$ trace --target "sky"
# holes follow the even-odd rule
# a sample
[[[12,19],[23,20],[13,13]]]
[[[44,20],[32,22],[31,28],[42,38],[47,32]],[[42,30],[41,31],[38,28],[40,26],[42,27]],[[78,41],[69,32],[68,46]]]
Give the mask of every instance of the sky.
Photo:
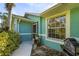
[[[57,3],[17,3],[14,5],[16,5],[12,10],[13,15],[14,14],[23,16],[25,13],[25,12],[29,13],[27,12],[34,13],[40,13],[51,7]],[[4,3],[0,3],[0,12],[3,12],[1,13],[6,12],[7,12],[5,8],[5,4]]]

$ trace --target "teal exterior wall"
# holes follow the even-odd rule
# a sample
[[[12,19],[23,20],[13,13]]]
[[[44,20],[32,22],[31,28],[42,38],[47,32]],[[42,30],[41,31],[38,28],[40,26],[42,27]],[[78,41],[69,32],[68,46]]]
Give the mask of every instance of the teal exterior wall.
[[[40,35],[41,38],[41,44],[48,46],[49,48],[57,50],[57,51],[62,51],[62,50],[60,46],[61,44],[52,41],[48,41],[48,40],[51,40],[51,39],[46,38],[47,34],[46,34],[46,22],[47,20],[45,18],[42,17],[40,18],[40,30],[41,30],[41,34],[43,34],[43,35]],[[46,35],[46,36],[45,36]],[[47,39],[47,40],[46,40]]]
[[[79,38],[79,8],[73,8],[75,9],[71,9],[70,14],[70,35],[71,37],[75,37]]]
[[[20,21],[19,26],[20,37],[22,41],[30,41],[31,40],[32,42],[32,23],[28,22],[21,22]]]
[[[32,33],[32,23],[26,22],[20,22],[19,25],[19,32],[22,33]]]
[[[46,26],[45,23],[46,25],[45,20],[43,17],[31,15],[28,15],[27,18],[28,18],[34,22],[38,22],[38,33],[41,34],[45,34],[46,31],[45,26]]]
[[[29,15],[26,17],[28,18],[34,22],[38,22],[38,27],[37,31],[38,29],[38,34],[40,34],[40,36],[41,44],[45,45],[52,49],[54,49],[58,51],[62,51],[62,49],[60,45],[62,44],[60,44],[52,41],[48,41],[48,40],[52,40],[45,37],[47,36],[46,32],[46,23],[47,19],[46,21],[45,18],[39,16]],[[73,37],[79,37],[79,8],[73,8],[75,9],[71,9],[70,12],[70,36]],[[19,29],[20,33],[32,33],[32,26],[33,24],[26,22],[22,22],[18,25],[20,26]],[[21,35],[22,40],[25,41],[32,40],[32,34],[28,34],[30,35]],[[46,39],[47,39],[47,40],[46,41]]]
[[[46,22],[45,24],[45,18],[41,17],[40,18],[40,32],[41,34],[45,34],[46,32],[46,24],[45,26]]]
[[[26,15],[26,19],[27,18],[33,21],[34,22],[38,22],[38,33],[41,34],[45,34],[46,30],[45,28],[46,24],[45,26],[46,22],[45,24],[45,18],[39,16],[31,15]]]
[[[30,15],[27,16],[26,14],[27,18],[29,19],[33,21],[33,22],[37,22],[38,23],[38,27],[37,32],[40,33],[40,16]]]
[[[70,37],[75,37],[79,38],[79,7],[75,8],[70,10]],[[50,40],[52,40],[45,37],[46,36],[41,36],[42,40],[41,38],[41,43],[53,49],[60,51],[62,51],[62,49],[60,45],[61,45],[61,44],[51,41],[47,41]],[[44,20],[41,20],[42,25],[41,23],[41,30],[42,28],[41,33],[44,33],[45,30],[43,30],[47,28],[45,28],[45,24]],[[75,39],[78,41],[79,41],[79,39]],[[47,39],[48,39],[48,40],[44,40]],[[46,21],[46,20],[45,19],[45,21]]]
[[[42,44],[43,44],[47,46],[52,49],[59,51],[62,51],[62,48],[60,46],[61,44],[51,41],[47,41],[51,39],[46,40],[45,37],[42,37],[42,42],[41,40]]]
[[[75,8],[74,8],[70,10],[70,37],[75,37],[79,38],[79,7]],[[62,45],[58,43],[51,41],[53,42],[49,41],[47,41],[50,40],[52,40],[45,37],[46,36],[41,36],[42,40],[41,38],[41,43],[53,49],[60,51],[62,51],[62,49],[60,45]],[[44,33],[46,28],[45,27],[45,21],[47,20],[41,20],[42,25],[41,23],[41,30],[42,28],[41,33]],[[79,41],[79,39],[75,39],[78,41]],[[45,39],[49,39],[47,40],[45,40]]]
[[[41,44],[45,45],[52,49],[54,49],[60,51],[61,51],[60,45],[58,43],[50,42],[52,41],[47,41],[45,36],[46,34],[46,22],[45,18],[37,16],[29,16],[27,17],[35,22],[38,22],[38,34],[40,34],[40,36]],[[49,38],[49,40],[50,40],[50,39]]]

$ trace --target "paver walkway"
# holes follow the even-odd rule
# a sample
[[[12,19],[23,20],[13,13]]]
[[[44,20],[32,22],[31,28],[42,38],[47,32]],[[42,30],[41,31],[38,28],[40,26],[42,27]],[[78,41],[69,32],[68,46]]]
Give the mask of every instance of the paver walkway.
[[[13,56],[30,56],[32,48],[32,42],[30,41],[24,41],[26,42],[22,42],[19,48],[14,51],[12,55]]]

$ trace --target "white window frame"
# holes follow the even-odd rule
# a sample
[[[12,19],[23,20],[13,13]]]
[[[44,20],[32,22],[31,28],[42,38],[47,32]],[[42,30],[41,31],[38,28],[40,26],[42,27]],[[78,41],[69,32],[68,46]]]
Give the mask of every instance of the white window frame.
[[[50,41],[55,41],[60,43],[61,42],[63,42],[63,39],[55,38],[49,37],[48,34],[48,20],[50,19],[47,19],[47,40]],[[63,28],[65,28],[65,39],[66,37],[66,15],[61,15],[64,16],[65,16],[65,26]],[[57,28],[61,28],[63,27],[53,27],[54,29]],[[57,17],[59,17],[58,15]],[[60,17],[61,17],[61,16],[60,15]],[[56,18],[56,17],[55,16],[55,18]],[[64,43],[62,43],[62,44],[63,44]]]

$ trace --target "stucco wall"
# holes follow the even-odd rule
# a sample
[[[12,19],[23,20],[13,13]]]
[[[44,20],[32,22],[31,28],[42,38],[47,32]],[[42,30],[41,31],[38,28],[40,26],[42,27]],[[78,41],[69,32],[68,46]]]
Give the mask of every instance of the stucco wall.
[[[45,45],[52,49],[54,49],[58,51],[62,51],[62,50],[59,43],[58,43],[51,41],[47,41],[52,39],[47,38],[47,33],[46,35],[47,30],[46,26],[47,22],[46,24],[47,20],[46,19],[41,17],[40,24],[41,28],[40,26],[41,32],[41,36],[40,34],[41,40],[41,44]]]
[[[42,40],[41,38],[41,43],[44,45],[48,46],[49,48],[54,49],[58,51],[62,51],[62,50],[59,43],[58,43],[51,41],[46,40],[45,36],[41,36]],[[49,40],[50,40],[50,39],[49,38]]]
[[[19,25],[19,29],[20,37],[22,41],[28,41],[32,40],[32,23],[26,22],[20,22]]]
[[[59,50],[57,51],[62,51],[62,50],[59,43],[48,41],[49,39],[50,41],[50,39],[46,38],[47,34],[46,35],[47,30],[46,32],[47,28],[46,27],[47,22],[46,24],[47,20],[45,18],[37,16],[31,16],[29,15],[28,17],[29,19],[35,21],[33,22],[38,22],[38,33],[40,36],[41,44],[45,45],[52,49]],[[46,40],[47,39],[48,39],[48,40]]]
[[[71,37],[75,37],[79,38],[79,8],[73,8],[75,9],[71,9],[70,16],[70,35]]]
[[[34,22],[37,22],[38,23],[38,27],[37,31],[40,35],[40,17],[38,16],[32,15],[28,15],[27,18],[28,18]]]
[[[19,25],[19,32],[22,33],[32,33],[32,23],[26,22],[20,22]]]
[[[46,24],[45,26],[46,22],[45,24],[45,18],[41,17],[40,18],[40,32],[41,34],[45,34],[46,32]]]

